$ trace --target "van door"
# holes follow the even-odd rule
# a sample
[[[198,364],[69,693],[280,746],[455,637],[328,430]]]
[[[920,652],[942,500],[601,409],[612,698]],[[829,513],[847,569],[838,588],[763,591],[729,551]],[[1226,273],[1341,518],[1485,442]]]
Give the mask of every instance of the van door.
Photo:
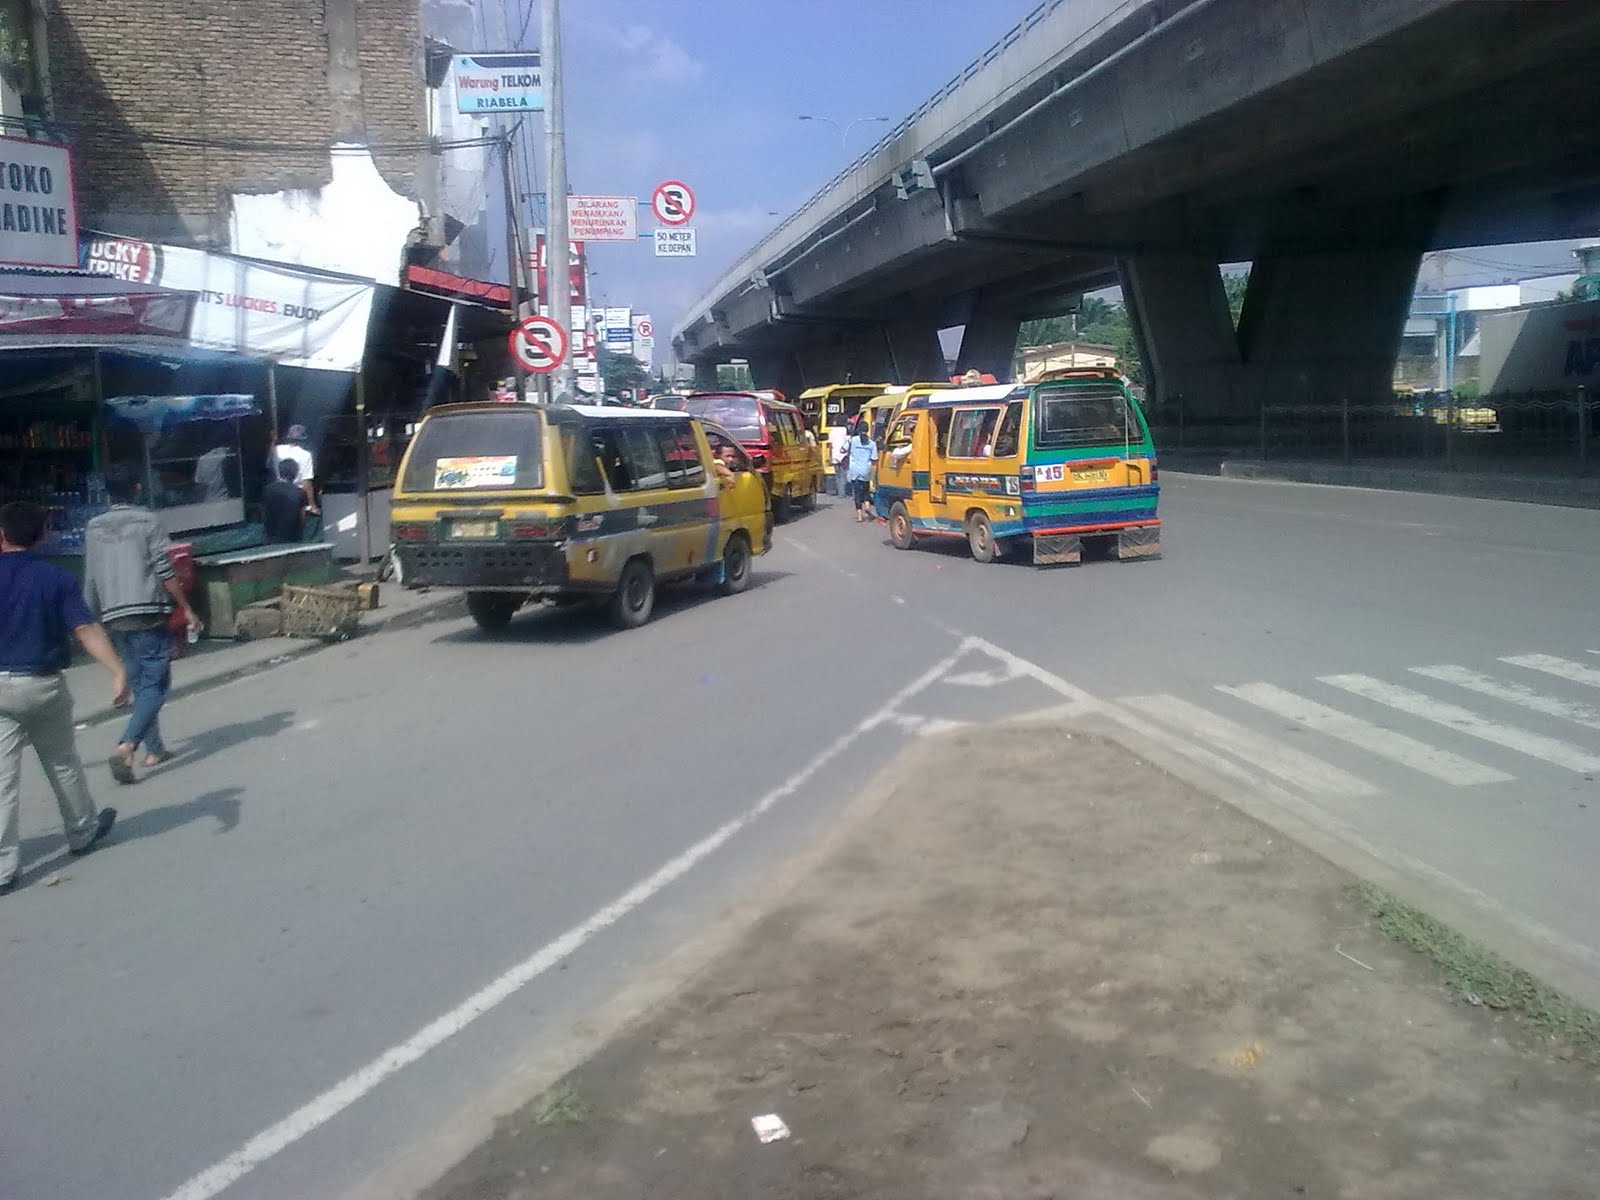
[[[882,514],[887,516],[887,509],[896,499],[910,503],[916,490],[917,470],[920,466],[925,477],[926,454],[917,452],[917,434],[921,413],[909,412],[900,416],[890,428],[877,468],[876,479],[876,492],[881,501]]]
[[[952,413],[949,408],[927,409],[927,418],[930,427],[926,435],[929,500],[934,505],[944,505],[946,497],[945,475],[946,467],[946,453]]]
[[[655,431],[666,465],[668,487],[674,495],[669,514],[673,523],[674,533],[670,543],[673,570],[688,570],[700,567],[716,557],[716,503],[707,496],[708,468],[691,425],[686,421],[661,424]]]
[[[643,543],[651,556],[654,571],[658,577],[668,577],[691,567],[689,543],[681,527],[682,516],[677,507],[680,498],[669,485],[666,460],[660,439],[661,427],[641,421],[619,425],[618,431],[623,459],[632,488],[628,500],[637,529],[644,534]]]

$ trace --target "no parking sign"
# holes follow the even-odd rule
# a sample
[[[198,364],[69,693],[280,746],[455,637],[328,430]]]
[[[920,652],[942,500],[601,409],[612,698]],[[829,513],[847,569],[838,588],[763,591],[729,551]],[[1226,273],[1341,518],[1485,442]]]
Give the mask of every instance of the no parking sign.
[[[568,349],[568,336],[562,328],[548,317],[530,316],[521,321],[511,334],[509,342],[511,353],[526,371],[538,374],[548,373],[556,368],[565,359]]]

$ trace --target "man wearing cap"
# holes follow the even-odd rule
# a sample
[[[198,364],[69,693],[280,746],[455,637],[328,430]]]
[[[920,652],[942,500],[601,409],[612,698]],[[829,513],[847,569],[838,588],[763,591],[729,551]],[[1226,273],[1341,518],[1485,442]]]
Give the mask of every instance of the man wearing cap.
[[[314,487],[315,476],[314,459],[307,445],[307,430],[303,424],[295,424],[289,427],[285,440],[274,448],[269,468],[273,478],[280,478],[279,466],[282,462],[289,461],[294,463],[297,469],[297,479],[306,499],[305,513],[308,518],[321,515]],[[314,527],[320,530],[320,521],[315,522],[307,520],[308,534]]]

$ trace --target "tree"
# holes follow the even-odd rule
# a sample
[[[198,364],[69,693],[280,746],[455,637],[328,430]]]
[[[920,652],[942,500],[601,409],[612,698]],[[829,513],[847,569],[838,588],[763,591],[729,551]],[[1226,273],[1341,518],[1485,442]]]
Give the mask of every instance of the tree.
[[[1249,272],[1247,269],[1244,273],[1223,275],[1224,290],[1231,316],[1233,326],[1237,331],[1239,323],[1249,279]]]
[[[631,355],[611,352],[599,347],[599,364],[603,390],[608,395],[618,395],[648,384],[650,380],[650,368]]]
[[[1123,306],[1096,297],[1085,296],[1077,314],[1026,322],[1020,330],[1018,344],[1020,348],[1075,341],[1113,346],[1118,368],[1133,384],[1143,384],[1142,364],[1127,313]]]

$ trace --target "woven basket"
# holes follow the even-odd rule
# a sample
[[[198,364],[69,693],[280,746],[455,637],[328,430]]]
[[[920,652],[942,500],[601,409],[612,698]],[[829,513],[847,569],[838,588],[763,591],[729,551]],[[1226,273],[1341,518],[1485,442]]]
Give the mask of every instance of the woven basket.
[[[292,637],[346,639],[358,629],[362,607],[361,597],[354,587],[316,587],[285,584],[282,588],[280,598],[284,635]]]

